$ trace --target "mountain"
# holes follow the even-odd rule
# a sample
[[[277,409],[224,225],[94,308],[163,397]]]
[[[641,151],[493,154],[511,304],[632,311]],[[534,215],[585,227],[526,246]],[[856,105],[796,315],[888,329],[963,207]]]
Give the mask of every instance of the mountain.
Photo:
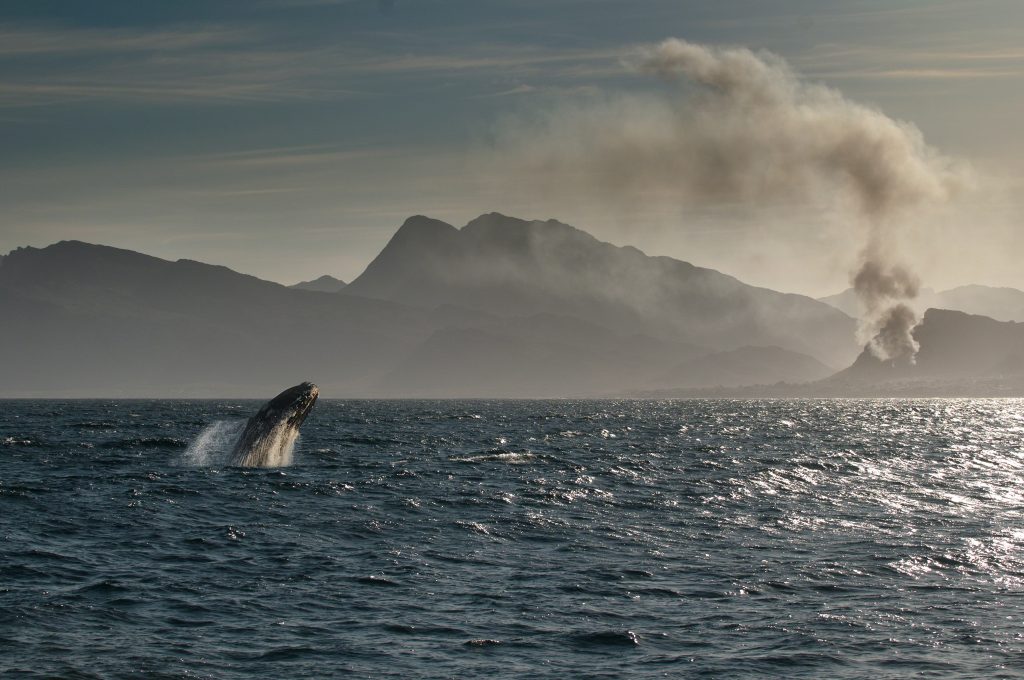
[[[666,365],[708,354],[708,349],[683,343],[663,341],[640,335],[623,335],[597,325],[570,317],[542,313],[525,317],[481,316],[472,323],[454,324],[437,331],[382,379],[375,389],[383,395],[398,392],[410,397],[431,396],[440,393],[455,397],[498,396],[522,398],[541,396],[600,396],[623,393],[630,386],[648,385],[657,380]]]
[[[826,303],[854,318],[859,318],[862,312],[856,292],[851,287],[837,294],[820,298],[819,301]],[[935,291],[930,288],[922,288],[917,298],[908,303],[919,314],[923,313],[929,306],[937,306],[930,303],[935,300]]]
[[[1007,287],[993,287],[977,285],[967,285],[941,292],[931,306],[960,311],[970,314],[987,316],[997,320],[1024,322],[1024,291]]]
[[[833,295],[818,298],[818,300],[833,307],[854,318],[857,318],[861,312],[855,291],[851,287],[841,292]]]
[[[922,289],[921,294],[910,303],[920,314],[929,308],[946,309],[986,316],[1003,321],[1024,321],[1024,291],[1013,288],[976,285],[968,285],[938,292],[928,288]],[[859,315],[860,311],[856,296],[852,289],[848,289],[838,294],[819,299],[824,302],[855,318]]]
[[[429,310],[350,294],[334,295],[285,287],[218,266],[187,260],[173,262],[117,248],[67,241],[41,249],[21,248],[0,259],[0,315],[14,332],[0,333],[0,396],[107,396],[111,397],[265,395],[305,378],[315,380],[332,396],[475,396],[536,397],[605,395],[654,384],[668,367],[712,353],[708,348],[676,339],[661,339],[630,330],[626,333],[569,315],[538,312],[513,317],[444,303]]]
[[[600,241],[578,229],[556,221],[525,221],[493,213],[474,219],[461,229],[421,215],[408,219],[369,267],[344,290],[346,294],[382,299],[428,310],[446,304],[505,317],[544,314],[572,317],[620,334],[638,335],[727,351],[749,345],[772,346],[807,355],[833,366],[849,365],[860,349],[854,343],[854,320],[814,299],[751,286],[725,274],[666,257],[651,257],[633,247],[619,247]]]
[[[859,392],[867,388],[881,393],[902,392],[969,395],[979,391],[996,394],[1002,391],[1019,395],[1024,388],[1024,323],[998,321],[987,317],[950,310],[928,309],[913,335],[921,346],[914,362],[882,362],[865,350],[849,368],[823,381],[823,385],[846,392]]]
[[[328,275],[323,275],[318,278],[310,281],[303,281],[289,286],[289,288],[301,290],[305,290],[318,292],[335,293],[346,287],[346,282]]]
[[[825,379],[797,384],[785,383],[732,386],[679,386],[669,389],[632,390],[630,395],[647,398],[729,398],[733,399],[776,398],[864,397],[1024,397],[1024,323],[1000,322],[987,317],[949,310],[928,309],[913,334],[921,346],[915,362],[881,362],[866,349],[850,367]],[[704,357],[698,363],[710,361],[713,357]]]
[[[0,259],[0,312],[5,332],[0,334],[0,396],[133,397],[166,396],[264,396],[305,379],[316,381],[328,397],[556,397],[611,396],[656,389],[801,382],[822,376],[828,362],[841,366],[853,339],[853,320],[809,298],[752,287],[719,272],[605,243],[560,222],[528,222],[493,214],[480,217],[461,229],[424,217],[409,218],[363,275],[336,295],[287,287],[214,265],[188,260],[169,261],[117,248],[67,240],[44,248],[20,248]]]
[[[0,337],[0,394],[7,396],[208,396],[273,394],[304,379],[314,379],[328,391],[352,394],[434,331],[437,325],[425,313],[388,302],[294,290],[220,267],[187,260],[172,262],[125,250],[67,240],[45,248],[19,248],[0,260],[0,316],[6,323]]]

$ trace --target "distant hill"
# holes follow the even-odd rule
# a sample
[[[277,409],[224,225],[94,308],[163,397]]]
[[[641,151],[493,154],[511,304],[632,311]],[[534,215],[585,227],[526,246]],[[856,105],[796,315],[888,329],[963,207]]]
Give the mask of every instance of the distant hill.
[[[487,311],[468,304],[463,294],[435,298],[437,305],[412,305],[345,292],[331,295],[278,285],[219,266],[187,260],[173,262],[113,247],[66,241],[44,248],[21,248],[0,259],[0,316],[13,331],[0,334],[0,396],[263,396],[304,378],[317,381],[329,396],[517,397],[602,396],[661,383],[667,370],[683,371],[688,362],[718,352],[670,333],[663,336],[643,331],[662,328],[622,305],[612,308],[638,321],[633,325],[614,318],[606,325],[589,320],[601,306],[573,308],[579,286],[567,283],[577,274],[563,272],[570,294],[553,308],[541,295],[533,306],[521,296],[515,304]],[[733,366],[725,354],[684,379],[687,384],[724,384],[764,374],[769,368],[738,356]],[[391,272],[399,289],[407,285],[403,268]],[[491,244],[490,257],[500,254],[502,246]]]
[[[938,292],[929,288],[923,289],[918,297],[910,304],[920,313],[929,308],[946,309],[986,316],[1003,321],[1024,321],[1024,291],[1013,288],[976,285],[968,285]],[[841,293],[821,298],[820,301],[827,303],[855,318],[861,313],[859,308],[855,293],[851,288]]]
[[[346,282],[328,275],[323,275],[318,278],[313,280],[300,282],[289,286],[289,288],[318,292],[335,293],[340,291],[347,286]]]
[[[708,349],[683,343],[663,341],[640,335],[623,335],[602,327],[570,317],[546,314],[524,317],[500,317],[488,315],[466,324],[454,324],[436,332],[384,377],[377,387],[381,393],[400,392],[406,396],[432,396],[440,392],[453,396],[495,396],[521,397],[568,394],[598,396],[623,393],[627,387],[651,384],[660,376],[665,366],[707,354]]]
[[[220,267],[187,260],[172,262],[125,250],[67,240],[45,248],[19,248],[0,260],[0,316],[6,323],[0,337],[0,396],[201,396],[273,394],[303,379],[313,379],[331,391],[358,389],[437,328],[425,313],[388,302],[294,290]]]
[[[931,306],[941,308],[961,311],[971,314],[987,316],[997,320],[1024,322],[1024,291],[1007,287],[993,287],[977,285],[967,285],[941,292]]]
[[[822,382],[823,386],[842,392],[858,392],[868,388],[883,392],[899,392],[969,394],[983,386],[998,393],[1001,389],[1016,393],[1024,386],[1024,323],[997,321],[988,317],[949,310],[930,309],[925,312],[922,323],[914,330],[914,337],[921,344],[915,362],[882,362],[865,350],[851,366]]]
[[[460,230],[446,223],[421,216],[408,219],[364,273],[348,285],[344,293],[392,301],[427,309],[446,304],[506,317],[540,314],[570,316],[621,334],[639,334],[666,341],[687,343],[723,351],[750,345],[774,346],[813,357],[836,368],[852,362],[859,349],[854,342],[854,320],[814,299],[751,286],[722,273],[665,257],[651,257],[634,248],[605,244],[582,231],[556,221],[525,221],[493,213],[476,218]]]
[[[821,380],[830,370],[823,355],[839,364],[853,338],[853,320],[820,302],[750,286],[715,271],[605,243],[558,222],[528,222],[491,214],[460,229],[424,217],[410,218],[358,280],[334,295],[284,286],[191,259],[173,262],[117,248],[67,241],[42,248],[20,248],[0,258],[0,396],[146,397],[151,396],[266,396],[306,378],[320,384],[326,397],[566,397],[622,395],[656,391],[665,396],[707,395],[712,391],[771,396],[859,393],[913,381],[941,380],[946,387],[1023,375],[1021,326],[932,309],[915,333],[923,346],[916,366],[884,366],[865,354],[840,374]]]
[[[654,390],[634,390],[632,396],[663,398],[671,397],[704,398],[907,397],[1024,397],[1024,323],[1000,322],[987,317],[948,310],[929,309],[925,313],[922,322],[913,332],[921,347],[915,362],[882,362],[865,350],[851,366],[825,379],[803,383],[749,384],[741,386],[710,385]]]

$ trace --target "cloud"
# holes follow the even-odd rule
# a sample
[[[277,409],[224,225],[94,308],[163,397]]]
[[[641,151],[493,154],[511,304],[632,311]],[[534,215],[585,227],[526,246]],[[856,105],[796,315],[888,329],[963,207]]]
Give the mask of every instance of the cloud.
[[[69,55],[152,52],[173,52],[205,47],[236,44],[253,38],[251,31],[232,28],[203,26],[165,30],[150,30],[72,28],[45,26],[23,26],[8,24],[0,24],[0,58],[16,56]]]
[[[295,99],[325,99],[357,96],[363,93],[341,87],[329,75],[337,54],[331,48],[299,47],[288,49],[268,49],[262,44],[260,33],[254,30],[205,27],[153,31],[114,29],[16,27],[8,25],[0,28],[0,65],[8,62],[0,77],[0,107],[25,107],[64,104],[94,100],[145,103],[219,103],[279,101]]]
[[[329,164],[344,164],[358,162],[376,158],[399,157],[410,154],[408,149],[380,148],[349,149],[339,148],[334,145],[301,145],[288,147],[279,147],[204,155],[193,160],[207,167],[232,168],[265,168],[273,170],[288,167],[305,167]]]
[[[480,86],[492,92],[494,78],[542,77],[547,80],[598,76],[623,69],[613,59],[618,50],[564,49],[525,45],[468,44],[457,48],[433,46],[396,54],[379,48],[379,36],[366,36],[341,43],[325,39],[306,43],[250,27],[196,26],[162,30],[114,29],[0,24],[0,108],[69,104],[84,101],[115,101],[125,103],[187,103],[204,102],[220,104],[285,101],[301,99],[320,100],[371,96],[388,79],[399,81],[432,73],[489,80]]]
[[[995,79],[1024,77],[1024,50],[1015,45],[986,45],[949,43],[940,51],[931,46],[899,46],[824,44],[813,48],[797,62],[805,72],[818,76],[833,79],[902,80],[922,80]]]

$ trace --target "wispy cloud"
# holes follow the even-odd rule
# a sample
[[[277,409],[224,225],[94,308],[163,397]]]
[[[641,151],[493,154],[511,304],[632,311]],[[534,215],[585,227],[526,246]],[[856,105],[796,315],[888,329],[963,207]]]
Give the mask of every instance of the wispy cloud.
[[[597,61],[600,73],[626,71],[617,61],[626,52],[626,48],[617,48],[589,50],[544,48],[536,46],[477,46],[467,47],[457,53],[421,53],[354,61],[346,66],[347,70],[368,73],[413,73],[422,72],[499,71],[505,73],[551,66],[574,67]]]
[[[804,72],[817,77],[876,79],[956,79],[1011,78],[1024,76],[1024,49],[1014,45],[1001,45],[984,46],[951,44],[944,48],[904,46],[894,47],[828,44],[819,46],[794,60]]]
[[[382,55],[378,47],[353,40],[342,44],[326,41],[304,44],[265,40],[261,32],[251,28],[200,27],[153,31],[104,30],[60,27],[0,25],[0,65],[7,63],[0,76],[0,108],[62,104],[93,100],[148,103],[196,102],[223,103],[267,102],[300,99],[324,100],[369,95],[380,79],[414,77],[434,72],[471,78],[542,76],[547,79],[605,75],[623,71],[617,60],[620,49],[585,50],[516,45],[464,45],[456,49],[428,45],[404,54]]]
[[[251,40],[253,36],[251,31],[220,27],[197,27],[168,30],[143,31],[123,29],[70,28],[0,24],[0,57],[42,55],[180,51],[204,47],[229,45]]]
[[[408,150],[384,148],[347,149],[332,145],[301,145],[297,146],[256,149],[192,157],[191,159],[209,167],[234,168],[265,168],[306,166],[328,164],[339,164],[376,158],[394,157],[408,154]]]
[[[329,77],[337,54],[331,48],[267,48],[260,44],[256,31],[209,29],[128,33],[120,31],[109,32],[86,29],[16,30],[6,28],[7,42],[0,42],[0,64],[9,63],[0,76],[0,107],[20,107],[58,104],[92,100],[168,103],[204,101],[214,103],[279,101],[293,99],[325,99],[358,96],[364,93],[340,86],[337,80]]]

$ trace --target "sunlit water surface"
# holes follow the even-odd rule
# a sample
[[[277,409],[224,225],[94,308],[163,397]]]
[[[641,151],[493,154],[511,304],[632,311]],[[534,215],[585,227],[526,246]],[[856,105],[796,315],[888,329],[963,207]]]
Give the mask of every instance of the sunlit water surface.
[[[0,671],[32,677],[318,677],[348,673],[366,677],[585,676],[998,677],[1024,672],[1024,402],[1011,400],[773,401],[319,402],[304,427],[290,468],[245,470],[224,467],[224,452],[257,402],[149,401],[0,401]]]

